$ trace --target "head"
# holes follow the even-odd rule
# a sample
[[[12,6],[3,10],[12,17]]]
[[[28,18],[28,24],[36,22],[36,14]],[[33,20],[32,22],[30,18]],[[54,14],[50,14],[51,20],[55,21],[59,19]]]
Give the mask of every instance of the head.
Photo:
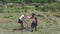
[[[21,15],[24,16],[24,14]]]
[[[36,16],[35,15],[35,13],[32,13],[32,17]]]

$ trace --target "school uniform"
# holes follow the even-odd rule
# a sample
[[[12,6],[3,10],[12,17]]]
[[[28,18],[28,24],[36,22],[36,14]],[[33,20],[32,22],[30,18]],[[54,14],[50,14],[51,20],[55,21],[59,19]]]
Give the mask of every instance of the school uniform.
[[[36,27],[37,25],[37,20],[35,18],[37,17],[33,18],[32,17],[32,22],[31,27]]]
[[[23,25],[24,14],[23,16],[22,14],[19,18],[18,23],[22,24],[21,25],[21,28],[25,27]]]
[[[18,23],[23,23],[24,15],[21,15],[19,18]]]

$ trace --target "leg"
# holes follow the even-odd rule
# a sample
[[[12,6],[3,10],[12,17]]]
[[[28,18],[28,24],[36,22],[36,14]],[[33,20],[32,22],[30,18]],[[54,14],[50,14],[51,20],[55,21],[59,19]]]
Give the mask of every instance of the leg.
[[[20,23],[21,25],[21,29],[25,28],[24,27],[23,25],[23,21],[19,21],[22,23]]]
[[[31,27],[31,32],[33,32],[33,31],[34,26],[32,22]]]
[[[37,31],[37,24],[35,24],[35,31]]]
[[[37,27],[35,27],[35,31],[37,31]]]
[[[33,27],[31,27],[31,32],[33,32]]]
[[[22,30],[23,26],[23,21],[22,20],[18,20],[19,25],[20,24]]]

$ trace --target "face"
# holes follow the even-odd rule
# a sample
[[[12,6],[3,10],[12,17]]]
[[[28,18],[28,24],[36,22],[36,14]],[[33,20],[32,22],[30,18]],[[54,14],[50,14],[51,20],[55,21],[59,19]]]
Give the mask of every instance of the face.
[[[33,12],[32,14],[33,18],[35,15]]]

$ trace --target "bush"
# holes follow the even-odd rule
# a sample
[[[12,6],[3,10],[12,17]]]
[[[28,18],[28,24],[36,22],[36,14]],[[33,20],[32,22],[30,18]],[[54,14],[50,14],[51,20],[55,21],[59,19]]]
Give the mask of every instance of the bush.
[[[3,13],[3,10],[0,10],[0,13]]]
[[[4,18],[9,18],[14,16],[10,15],[8,16],[4,16]]]
[[[0,9],[0,13],[3,13],[3,9],[1,7]]]

